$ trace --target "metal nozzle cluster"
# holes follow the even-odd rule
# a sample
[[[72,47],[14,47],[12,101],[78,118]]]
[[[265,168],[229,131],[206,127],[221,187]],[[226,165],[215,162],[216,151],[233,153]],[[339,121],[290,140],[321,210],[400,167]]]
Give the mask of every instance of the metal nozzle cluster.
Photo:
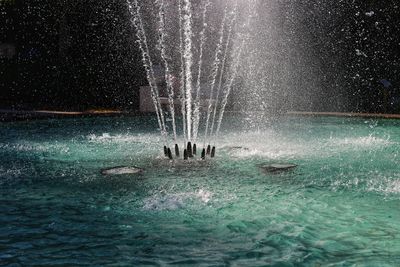
[[[188,142],[183,151],[183,158],[184,160],[188,160],[190,158],[194,158],[197,154],[197,145],[190,142]],[[203,148],[201,155],[201,160],[205,160],[207,156],[209,156],[214,159],[216,149],[214,145],[211,149],[211,146],[209,145],[208,144],[207,149]],[[174,156],[173,158],[172,152],[170,148],[166,146],[164,146],[164,155],[171,160],[173,160]],[[180,157],[180,152],[178,144],[175,144],[175,157],[178,158]]]

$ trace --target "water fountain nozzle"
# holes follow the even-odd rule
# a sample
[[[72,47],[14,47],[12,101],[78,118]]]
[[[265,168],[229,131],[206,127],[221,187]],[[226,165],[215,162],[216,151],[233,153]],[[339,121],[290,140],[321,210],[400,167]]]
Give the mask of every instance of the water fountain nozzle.
[[[211,151],[211,158],[214,158],[215,156],[216,151],[216,147],[214,145]]]
[[[192,146],[191,142],[189,141],[187,145],[187,151],[188,157],[192,158],[193,157],[193,153]]]
[[[172,153],[170,148],[167,149],[168,158],[171,160],[173,159]]]
[[[207,147],[206,154],[209,155],[210,155],[211,151],[211,147],[209,144]]]

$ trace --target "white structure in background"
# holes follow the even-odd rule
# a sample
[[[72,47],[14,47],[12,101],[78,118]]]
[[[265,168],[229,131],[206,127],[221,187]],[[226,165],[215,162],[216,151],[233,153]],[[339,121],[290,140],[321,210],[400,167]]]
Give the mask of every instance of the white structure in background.
[[[166,86],[164,75],[164,71],[162,67],[158,65],[154,66],[154,71],[158,88],[159,89],[160,103],[164,112],[170,112],[169,105],[168,92]],[[151,94],[151,90],[150,86],[141,86],[140,89],[140,112],[156,112]],[[174,105],[176,114],[181,114],[180,86],[180,82],[175,77],[173,84],[174,90]],[[201,85],[200,104],[200,109],[205,110],[209,103],[210,90],[208,85]],[[193,99],[195,98],[195,95],[192,95]]]
[[[155,112],[155,107],[151,95],[151,90],[150,86],[141,86],[140,89],[140,112]],[[160,93],[160,101],[162,108],[164,112],[169,112],[169,101],[165,86],[159,85]],[[200,108],[202,112],[208,107],[210,90],[202,89],[200,99]],[[175,112],[180,115],[181,109],[181,101],[179,97],[179,93],[174,96],[174,102]]]

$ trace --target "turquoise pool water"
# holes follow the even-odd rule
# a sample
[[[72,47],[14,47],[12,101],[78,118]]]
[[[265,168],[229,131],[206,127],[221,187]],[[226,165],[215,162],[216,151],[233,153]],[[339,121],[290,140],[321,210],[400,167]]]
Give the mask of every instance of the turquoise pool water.
[[[340,118],[306,118],[288,117],[254,126],[247,120],[227,118],[224,135],[218,141],[217,157],[213,161],[185,163],[167,161],[163,157],[155,119],[148,117],[128,118],[88,118],[6,123],[0,125],[0,265],[9,266],[138,266],[142,265],[251,266],[400,266],[400,121]],[[146,169],[141,175],[101,176],[101,169],[117,166],[136,166]],[[299,165],[294,171],[277,174],[266,174],[257,166],[271,163],[290,163]]]

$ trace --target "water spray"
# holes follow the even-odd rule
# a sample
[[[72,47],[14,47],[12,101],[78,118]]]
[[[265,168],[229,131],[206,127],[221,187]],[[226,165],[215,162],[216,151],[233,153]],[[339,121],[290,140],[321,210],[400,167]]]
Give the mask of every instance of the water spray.
[[[140,4],[139,6],[138,0],[132,0],[134,1],[127,0],[128,6],[130,12],[133,17],[132,21],[136,29],[136,34],[138,39],[139,47],[142,52],[142,61],[145,68],[147,79],[149,83],[151,91],[151,95],[156,112],[159,126],[161,133],[165,140],[164,141],[166,144],[166,138],[167,132],[165,124],[165,120],[164,115],[160,101],[159,93],[159,89],[157,85],[155,76],[153,63],[152,59],[150,55],[150,51],[142,18]]]
[[[160,62],[164,68],[164,77],[168,94],[168,107],[172,122],[173,144],[169,139],[166,116],[169,115],[163,109],[160,89],[153,63],[159,62],[153,57],[151,44],[147,36],[147,31],[139,0],[126,0],[132,17],[132,22],[136,28],[139,47],[142,52],[142,60],[145,68],[159,127],[164,143],[164,156],[170,159],[183,157],[184,161],[197,157],[197,147],[196,142],[198,137],[200,122],[200,112],[202,96],[201,82],[207,77],[204,71],[206,46],[208,27],[207,18],[214,12],[210,12],[212,0],[206,0],[200,6],[202,16],[198,16],[200,25],[199,33],[195,32],[196,18],[194,11],[199,5],[193,5],[193,0],[177,0],[178,5],[171,5],[167,0],[154,0],[158,11],[157,21],[158,25],[158,41],[156,49],[161,55]],[[224,5],[216,40],[216,47],[211,58],[209,79],[208,84],[210,91],[206,98],[204,129],[204,142],[200,157],[204,160],[208,157],[214,158],[216,153],[215,139],[218,135],[227,102],[237,71],[245,40],[244,37],[238,50],[234,49],[233,41],[238,13],[238,2],[235,0],[235,5],[230,9],[228,4]],[[167,18],[167,14],[172,6],[178,14],[177,19],[179,26],[179,48],[180,61],[176,65],[171,56],[173,53],[169,51]],[[175,99],[177,95],[181,103],[183,134],[183,155],[181,154],[177,139],[177,133],[175,107]],[[174,76],[176,70],[180,77],[179,93],[174,93]],[[200,43],[196,46],[193,38],[198,34]]]
[[[223,79],[225,73],[225,69],[226,63],[228,56],[228,52],[231,41],[233,29],[236,22],[237,16],[237,1],[234,8],[234,14],[228,26],[228,33],[224,48],[224,50],[221,64],[218,85],[215,100],[214,108],[212,117],[212,121],[210,129],[210,139],[213,138],[214,130],[218,105],[220,96]],[[222,110],[220,110],[221,114]]]
[[[206,32],[207,22],[206,24],[207,13],[208,9],[211,4],[210,0],[207,0],[207,1],[204,6],[202,17],[202,29],[200,33],[200,42],[199,55],[198,72],[196,84],[196,91],[194,105],[193,118],[194,116],[193,123],[193,136],[195,142],[197,140],[200,120],[200,100],[201,80],[202,76],[203,56],[203,52],[205,43],[207,38],[206,37]]]
[[[165,12],[165,5],[164,0],[157,0],[159,7],[159,12],[158,16],[159,22],[159,48],[162,60],[164,64],[165,72],[164,78],[165,78],[168,94],[169,109],[170,111],[172,125],[174,140],[176,143],[177,137],[176,124],[175,117],[175,113],[174,94],[172,77],[169,63],[167,59],[166,46],[166,35]]]
[[[215,53],[213,66],[212,71],[212,77],[210,85],[210,92],[207,110],[206,125],[204,135],[204,147],[208,139],[208,135],[210,119],[212,111],[214,93],[217,76],[220,69],[220,64],[221,60],[220,57],[222,53],[222,49],[225,33],[225,27],[227,15],[227,7],[225,7],[220,29],[219,34],[219,39]]]

